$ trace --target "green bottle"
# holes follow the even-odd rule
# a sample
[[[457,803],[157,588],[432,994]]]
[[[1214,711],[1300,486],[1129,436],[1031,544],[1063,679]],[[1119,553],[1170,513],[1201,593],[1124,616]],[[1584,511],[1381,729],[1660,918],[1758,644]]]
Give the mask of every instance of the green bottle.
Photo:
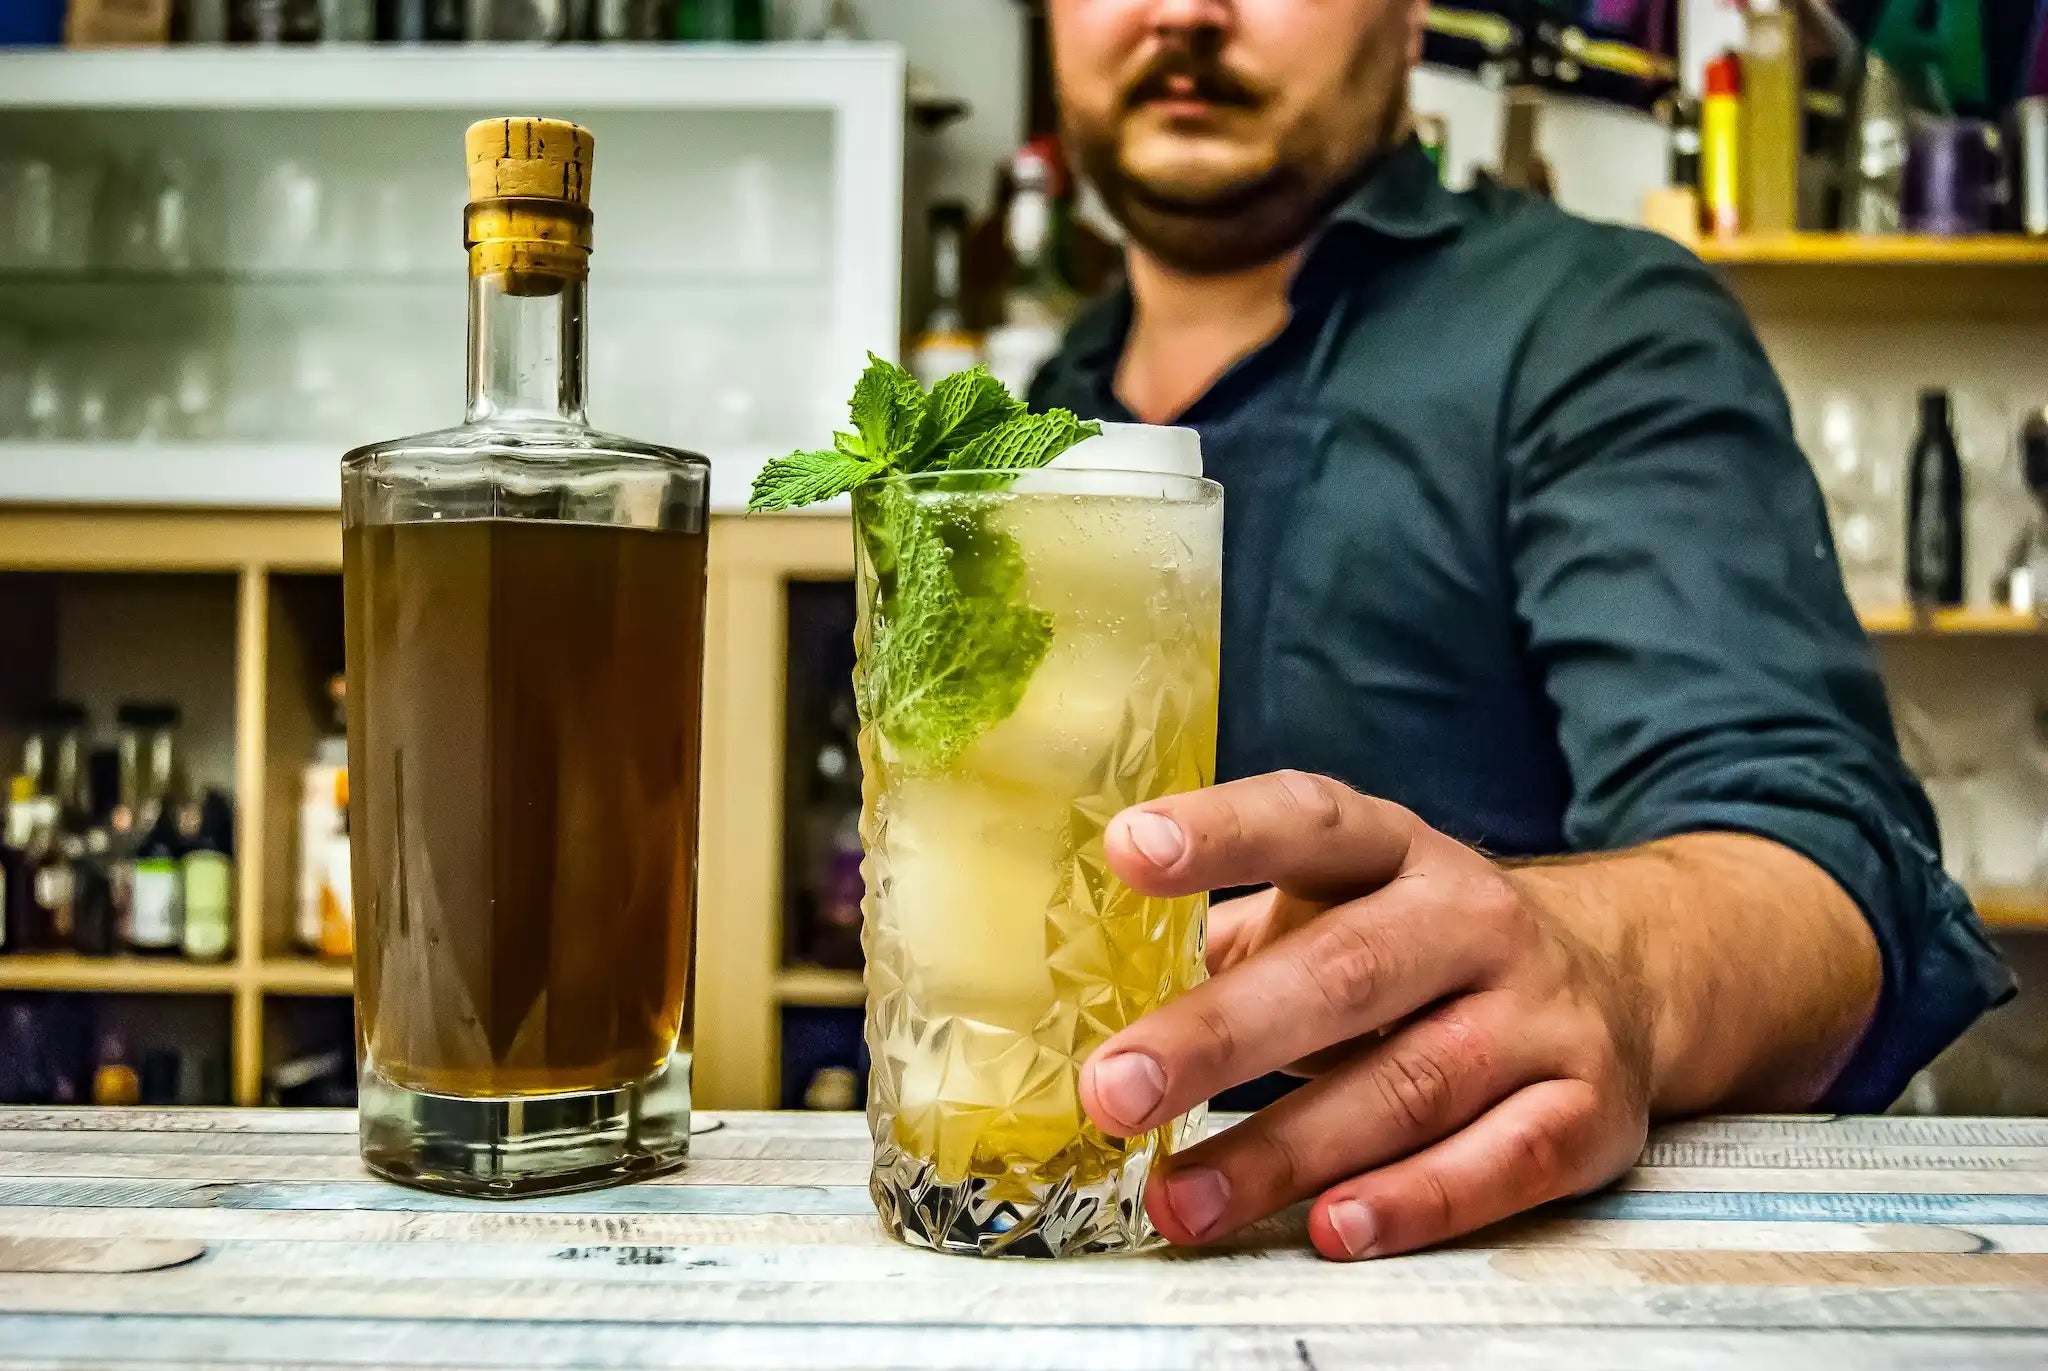
[[[727,42],[760,42],[766,39],[766,0],[677,0],[673,36],[680,41]]]

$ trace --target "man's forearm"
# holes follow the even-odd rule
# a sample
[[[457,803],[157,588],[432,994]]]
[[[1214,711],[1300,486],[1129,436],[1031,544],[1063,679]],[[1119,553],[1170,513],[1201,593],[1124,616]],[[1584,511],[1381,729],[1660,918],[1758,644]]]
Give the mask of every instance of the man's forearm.
[[[1512,876],[1531,898],[1552,911],[1644,994],[1643,1015],[1654,1040],[1651,1092],[1652,1112],[1667,1117],[1730,1108],[1796,1110],[1811,1107],[1845,1066],[1875,1012],[1882,977],[1878,949],[1863,915],[1835,881],[1805,857],[1768,840],[1742,834],[1704,833],[1671,838],[1628,851],[1520,865]]]

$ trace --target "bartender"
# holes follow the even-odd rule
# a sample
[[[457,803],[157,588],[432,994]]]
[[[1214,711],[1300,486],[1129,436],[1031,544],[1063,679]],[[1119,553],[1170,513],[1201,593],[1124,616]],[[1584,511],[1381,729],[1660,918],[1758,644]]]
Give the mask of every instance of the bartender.
[[[1611,1180],[1636,1159],[1651,1120],[1715,1110],[1877,1110],[2011,984],[1963,893],[1942,873],[1931,809],[1900,758],[1869,649],[1844,593],[1820,496],[1793,436],[1783,390],[1738,307],[1684,247],[1492,187],[1450,193],[1411,134],[1407,77],[1421,50],[1422,0],[1049,0],[1055,70],[1068,149],[1128,234],[1128,285],[1079,319],[1031,398],[1100,418],[1192,425],[1227,496],[1219,785],[1126,810],[1108,830],[1111,865],[1130,886],[1161,895],[1261,886],[1211,912],[1209,982],[1116,1035],[1083,1068],[1083,1102],[1097,1125],[1118,1137],[1154,1128],[1225,1089],[1283,1069],[1311,1078],[1243,1123],[1177,1156],[1147,1202],[1172,1241],[1206,1243],[1303,1199],[1315,1249],[1336,1260],[1409,1252]]]

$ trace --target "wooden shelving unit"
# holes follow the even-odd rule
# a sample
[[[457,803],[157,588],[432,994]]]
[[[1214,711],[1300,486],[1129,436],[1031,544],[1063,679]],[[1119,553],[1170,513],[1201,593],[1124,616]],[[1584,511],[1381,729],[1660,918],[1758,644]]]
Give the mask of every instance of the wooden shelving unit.
[[[775,998],[780,1005],[799,1007],[859,1007],[865,1003],[865,991],[861,972],[806,966],[785,968],[774,979]]]
[[[1904,605],[1895,609],[1863,612],[1860,617],[1866,631],[1874,636],[1897,637],[1949,635],[1958,636],[2010,637],[2048,636],[2048,622],[2037,616],[2002,609],[1970,607],[1938,610],[1922,616]]]
[[[2048,933],[2048,892],[2028,890],[1986,890],[1973,895],[1973,899],[1981,919],[1988,928],[2000,932]]]
[[[1702,240],[1693,246],[1703,260],[1716,265],[1791,267],[1891,267],[2024,268],[2048,270],[2048,241],[2016,235],[1989,235],[1978,237],[1939,237],[1916,235],[1863,235],[1828,233],[1796,233],[1792,234]]]
[[[1702,240],[1689,244],[1704,260],[1719,269],[1753,315],[1838,320],[1850,322],[1949,320],[1966,323],[2048,321],[2048,243],[2016,235],[1949,238],[1902,235],[1790,234],[1762,237]]]

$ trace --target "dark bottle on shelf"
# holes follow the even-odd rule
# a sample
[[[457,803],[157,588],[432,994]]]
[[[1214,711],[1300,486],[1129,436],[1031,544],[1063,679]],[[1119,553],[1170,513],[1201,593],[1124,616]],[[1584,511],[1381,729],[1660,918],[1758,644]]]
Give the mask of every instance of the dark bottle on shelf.
[[[1910,599],[1918,606],[1934,608],[1960,606],[1964,601],[1964,506],[1963,473],[1953,430],[1950,396],[1946,390],[1930,389],[1921,393],[1921,424],[1909,459],[1907,551],[1907,587]]]
[[[174,955],[182,951],[184,918],[178,835],[173,809],[150,802],[144,805],[144,832],[134,858],[127,937],[130,951],[155,955]]]
[[[465,36],[465,0],[378,0],[375,33],[377,41],[409,44],[460,42]]]
[[[679,41],[758,42],[766,38],[766,0],[675,0],[672,36]]]
[[[113,897],[111,835],[106,827],[96,825],[82,838],[80,855],[73,868],[73,899],[72,946],[80,955],[100,957],[114,955],[118,946],[118,927]]]
[[[32,779],[24,775],[13,778],[10,784],[4,828],[0,828],[0,954],[28,950],[25,945],[29,907],[31,903],[33,870],[28,852],[34,815]]]
[[[853,735],[854,721],[852,701],[844,697],[831,708],[831,729],[815,761],[806,825],[809,862],[810,926],[803,932],[803,954],[809,961],[828,968],[858,970],[864,965],[861,941],[864,886],[861,865],[863,852],[860,835],[861,773]]]
[[[263,45],[317,43],[322,37],[321,0],[230,0],[227,27],[229,41],[233,43]]]

